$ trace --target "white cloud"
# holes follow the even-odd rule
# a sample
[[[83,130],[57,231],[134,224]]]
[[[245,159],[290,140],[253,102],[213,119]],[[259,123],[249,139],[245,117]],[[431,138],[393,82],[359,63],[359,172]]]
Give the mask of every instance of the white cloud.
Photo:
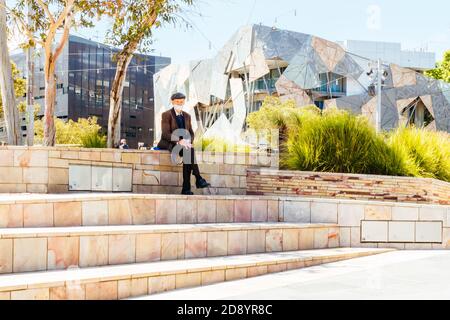
[[[382,26],[381,21],[381,13],[382,11],[380,6],[374,4],[369,6],[368,7],[366,11],[367,13],[367,21],[366,23],[368,30],[373,31],[377,31],[381,30]]]

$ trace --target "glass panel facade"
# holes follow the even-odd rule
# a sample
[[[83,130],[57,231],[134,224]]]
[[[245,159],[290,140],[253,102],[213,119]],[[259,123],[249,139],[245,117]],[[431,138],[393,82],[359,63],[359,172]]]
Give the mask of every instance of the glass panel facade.
[[[71,36],[69,40],[69,91],[69,118],[75,121],[79,118],[86,118],[90,116],[97,116],[99,123],[106,132],[109,110],[110,87],[114,79],[116,64],[113,59],[114,49],[79,37]],[[127,138],[130,147],[137,147],[138,142],[143,142],[148,146],[152,146],[155,138],[160,138],[153,136],[154,116],[154,101],[153,74],[158,70],[171,63],[169,58],[140,55],[136,55],[131,62],[128,69],[126,78],[127,84],[124,88],[122,99],[121,136]]]
[[[317,88],[313,89],[313,91],[324,93],[324,94],[328,93],[345,94],[346,92],[346,84],[345,77],[342,76],[334,73],[323,73],[319,75],[320,83],[321,81],[321,86]]]
[[[270,70],[270,73],[263,77],[255,81],[255,89],[256,91],[267,92],[270,94],[275,93],[276,89],[275,85],[278,80],[283,72],[284,72],[286,68],[281,68],[279,69],[274,69]]]

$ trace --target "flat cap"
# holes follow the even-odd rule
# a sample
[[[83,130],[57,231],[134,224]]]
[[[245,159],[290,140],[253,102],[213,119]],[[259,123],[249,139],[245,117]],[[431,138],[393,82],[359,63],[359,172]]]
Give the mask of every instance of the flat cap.
[[[182,99],[186,99],[186,96],[182,93],[176,93],[171,96],[171,100]]]

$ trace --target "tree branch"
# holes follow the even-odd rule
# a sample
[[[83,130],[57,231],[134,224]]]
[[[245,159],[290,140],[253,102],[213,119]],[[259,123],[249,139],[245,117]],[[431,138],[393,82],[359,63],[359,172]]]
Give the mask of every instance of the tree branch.
[[[14,17],[14,21],[19,30],[22,30],[29,39],[30,40],[38,43],[43,46],[44,44],[43,42],[36,37],[28,27],[28,23],[27,25],[24,20],[12,10],[6,6],[4,6],[6,10],[8,10],[10,14]]]
[[[57,30],[62,24],[68,15],[72,10],[74,5],[75,0],[68,0],[66,5],[64,9],[61,13],[58,18],[54,24],[56,27]]]
[[[46,46],[48,46],[47,51],[51,51],[51,47],[53,42],[57,31],[61,26],[64,21],[64,30],[66,25],[67,20],[72,20],[68,18],[73,9],[74,1],[75,0],[68,0],[64,9],[60,14],[57,20],[57,21],[50,25],[49,29],[47,33]]]
[[[44,11],[48,16],[50,20],[51,24],[54,24],[55,22],[54,18],[49,9],[47,5],[41,0],[36,0],[37,2]]]
[[[59,56],[62,52],[64,47],[66,44],[67,38],[69,37],[70,29],[74,13],[70,14],[69,15],[65,20],[63,36],[61,37],[60,42],[58,46],[55,51],[54,55],[54,59],[57,60]]]

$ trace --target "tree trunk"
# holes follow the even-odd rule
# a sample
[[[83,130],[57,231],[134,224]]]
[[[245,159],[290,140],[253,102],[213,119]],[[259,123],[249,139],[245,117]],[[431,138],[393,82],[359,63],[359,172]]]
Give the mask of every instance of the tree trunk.
[[[133,57],[133,53],[137,45],[126,47],[118,56],[117,67],[114,80],[112,84],[110,95],[110,106],[108,123],[107,146],[109,148],[114,148],[118,147],[121,137],[121,125],[122,99],[124,84],[128,67]]]
[[[54,119],[54,115],[56,103],[56,76],[55,72],[57,59],[61,54],[68,40],[74,14],[73,10],[74,0],[67,0],[65,8],[58,18],[57,21],[52,23],[48,32],[44,47],[45,49],[45,101],[44,124],[44,137],[43,146],[54,146],[56,142],[56,131]],[[64,24],[62,35],[54,52],[53,50],[53,44],[58,28]]]
[[[14,88],[14,84],[12,76],[12,70],[7,42],[7,30],[6,21],[5,2],[4,0],[0,0],[0,78],[0,83],[4,114],[8,139],[8,144],[13,145],[19,144],[21,139],[20,137],[19,112],[17,108]]]
[[[127,69],[140,42],[144,36],[144,32],[142,32],[128,42],[117,56],[117,67],[115,77],[111,87],[110,98],[110,106],[108,123],[107,148],[113,148],[118,146],[120,142],[121,126],[121,113],[122,95]],[[158,16],[157,13],[156,6],[150,4],[150,8],[142,21],[141,25],[150,27],[154,25]],[[156,4],[154,0],[152,4]]]
[[[54,120],[54,115],[56,100],[56,83],[55,66],[56,62],[54,59],[52,53],[46,57],[45,70],[45,102],[44,125],[44,137],[43,146],[54,146],[56,141],[56,130]]]
[[[34,95],[33,89],[34,77],[34,73],[33,48],[29,47],[27,50],[27,107],[26,112],[27,110],[27,146],[34,146],[34,121],[35,117],[34,112],[34,99],[33,95]]]
[[[27,146],[34,146],[34,95],[33,89],[34,85],[34,48],[31,46],[26,49],[27,71],[27,132]],[[27,20],[28,24],[32,26],[32,19],[31,17],[34,13],[31,1],[28,2]]]

